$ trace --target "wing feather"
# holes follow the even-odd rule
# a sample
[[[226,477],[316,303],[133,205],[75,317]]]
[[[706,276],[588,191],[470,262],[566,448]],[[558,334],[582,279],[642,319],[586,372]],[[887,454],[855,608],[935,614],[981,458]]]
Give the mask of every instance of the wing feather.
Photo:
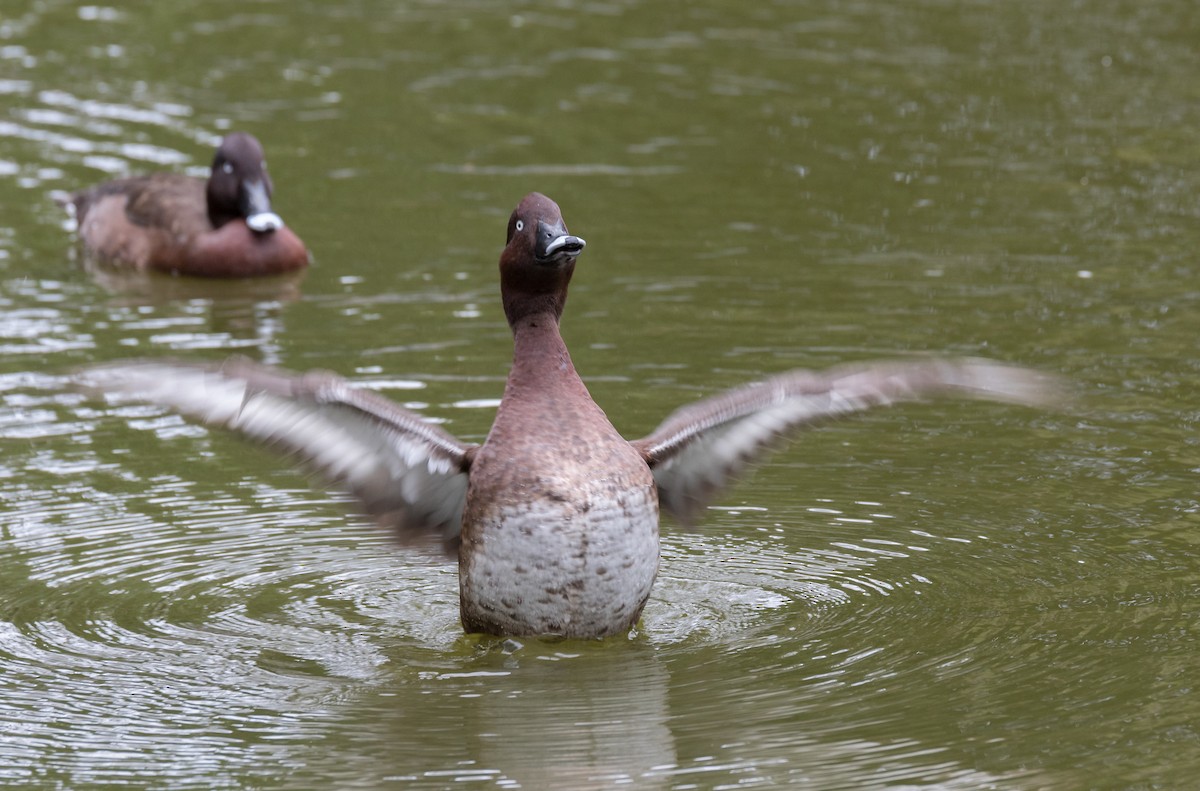
[[[1059,388],[1052,377],[1024,368],[975,359],[912,361],[891,361],[838,367],[823,371],[793,370],[680,407],[647,437],[634,442],[654,471],[662,507],[686,525],[692,523],[713,498],[771,446],[803,426],[880,406],[938,396],[959,396],[1038,406],[1054,400]]]
[[[235,358],[216,366],[165,361],[129,361],[85,368],[77,378],[81,386],[120,398],[160,404],[211,424],[236,430],[260,442],[297,456],[330,480],[347,488],[359,499],[367,512],[411,535],[436,532],[450,548],[457,540],[466,493],[467,473],[475,445],[464,443],[430,422],[374,392],[357,387],[330,372],[295,374],[265,367],[244,358]]]

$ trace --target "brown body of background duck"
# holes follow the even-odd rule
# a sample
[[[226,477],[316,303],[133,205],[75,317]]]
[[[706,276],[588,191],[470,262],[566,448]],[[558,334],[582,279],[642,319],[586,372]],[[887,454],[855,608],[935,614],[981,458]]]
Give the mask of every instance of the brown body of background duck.
[[[71,195],[67,202],[73,205],[80,239],[89,255],[106,264],[202,277],[251,277],[289,272],[306,267],[310,259],[304,244],[270,208],[273,186],[267,172],[262,146],[251,134],[236,132],[224,137],[216,152],[208,180],[178,174],[158,173],[110,181]]]
[[[237,358],[218,367],[153,361],[119,363],[88,369],[81,381],[97,390],[163,404],[296,453],[356,494],[368,512],[408,533],[436,533],[459,555],[461,619],[466,630],[503,635],[556,635],[591,638],[624,633],[637,622],[658,570],[660,506],[686,525],[694,522],[714,496],[775,440],[803,425],[879,405],[939,395],[958,395],[1025,404],[1043,404],[1054,392],[1047,378],[1027,369],[979,360],[888,361],[815,372],[794,370],[690,404],[676,411],[646,438],[626,441],[594,402],[575,369],[558,329],[568,285],[584,240],[568,234],[556,203],[536,192],[525,197],[509,219],[507,244],[500,258],[502,300],[514,338],[514,360],[492,429],[482,445],[468,444],[387,399],[329,373],[290,374]]]

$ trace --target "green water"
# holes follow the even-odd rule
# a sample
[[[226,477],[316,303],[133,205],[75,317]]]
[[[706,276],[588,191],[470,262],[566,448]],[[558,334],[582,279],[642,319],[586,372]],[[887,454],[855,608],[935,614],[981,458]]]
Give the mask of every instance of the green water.
[[[1197,379],[1196,250],[1200,248],[1200,97],[1190,3],[714,2],[701,3],[135,2],[91,7],[53,0],[7,0],[0,24],[0,784],[31,788],[779,788],[1182,788],[1200,771]],[[511,354],[494,269],[509,211],[531,189],[551,195],[587,246],[573,282],[563,333],[597,401],[634,438],[683,402],[775,371],[911,353],[975,354],[1061,373],[1074,384],[1075,402],[1062,412],[945,402],[883,411],[812,431],[726,496],[693,534],[665,524],[662,573],[640,628],[626,640],[508,644],[461,635],[453,567],[398,547],[349,504],[266,451],[152,408],[96,403],[62,387],[73,366],[137,355],[217,360],[234,351],[294,369],[325,367],[377,388],[471,440],[486,434]],[[316,265],[300,280],[222,285],[86,272],[54,195],[127,172],[205,167],[218,136],[237,127],[265,141],[280,213],[311,247]]]

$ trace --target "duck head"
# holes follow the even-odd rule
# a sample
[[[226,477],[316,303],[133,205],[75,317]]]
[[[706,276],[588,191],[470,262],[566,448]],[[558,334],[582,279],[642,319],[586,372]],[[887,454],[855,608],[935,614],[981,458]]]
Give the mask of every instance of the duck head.
[[[243,218],[249,228],[257,234],[267,234],[284,227],[283,221],[271,208],[272,183],[266,171],[265,157],[262,146],[255,137],[247,133],[235,132],[226,136],[216,151],[206,192],[209,217],[215,229],[236,218]]]
[[[569,283],[577,258],[587,244],[582,238],[568,234],[558,204],[540,193],[531,193],[523,198],[509,218],[506,246],[500,257],[501,287],[504,308],[511,327],[522,319],[537,314],[552,314],[556,321],[561,317]]]

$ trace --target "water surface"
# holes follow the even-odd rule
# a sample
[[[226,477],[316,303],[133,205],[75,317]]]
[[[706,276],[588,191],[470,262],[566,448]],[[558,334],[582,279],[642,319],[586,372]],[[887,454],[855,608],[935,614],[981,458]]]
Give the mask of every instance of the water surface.
[[[1200,768],[1196,699],[1197,513],[1195,250],[1200,249],[1200,107],[1189,6],[1181,2],[1123,3],[632,3],[143,2],[106,6],[13,0],[0,17],[0,747],[0,782],[26,787],[287,788],[587,788],[1184,787]],[[919,353],[974,354],[1062,373],[1078,386],[1074,405],[1056,413],[982,404],[937,403],[879,412],[812,431],[717,503],[696,534],[665,524],[661,579],[634,635],[604,642],[496,641],[461,635],[454,570],[430,553],[403,550],[332,493],[270,453],[150,407],[99,403],[62,387],[73,366],[139,355],[218,360],[232,351],[291,368],[327,367],[383,392],[473,441],[485,436],[512,352],[497,296],[495,268],[508,212],[531,189],[551,194],[588,245],[573,283],[563,333],[596,399],[631,438],[645,433],[679,403],[779,370]],[[86,268],[53,195],[117,175],[161,168],[203,172],[217,138],[237,127],[265,141],[281,214],[311,246],[316,264],[304,277],[245,285],[123,275]]]

